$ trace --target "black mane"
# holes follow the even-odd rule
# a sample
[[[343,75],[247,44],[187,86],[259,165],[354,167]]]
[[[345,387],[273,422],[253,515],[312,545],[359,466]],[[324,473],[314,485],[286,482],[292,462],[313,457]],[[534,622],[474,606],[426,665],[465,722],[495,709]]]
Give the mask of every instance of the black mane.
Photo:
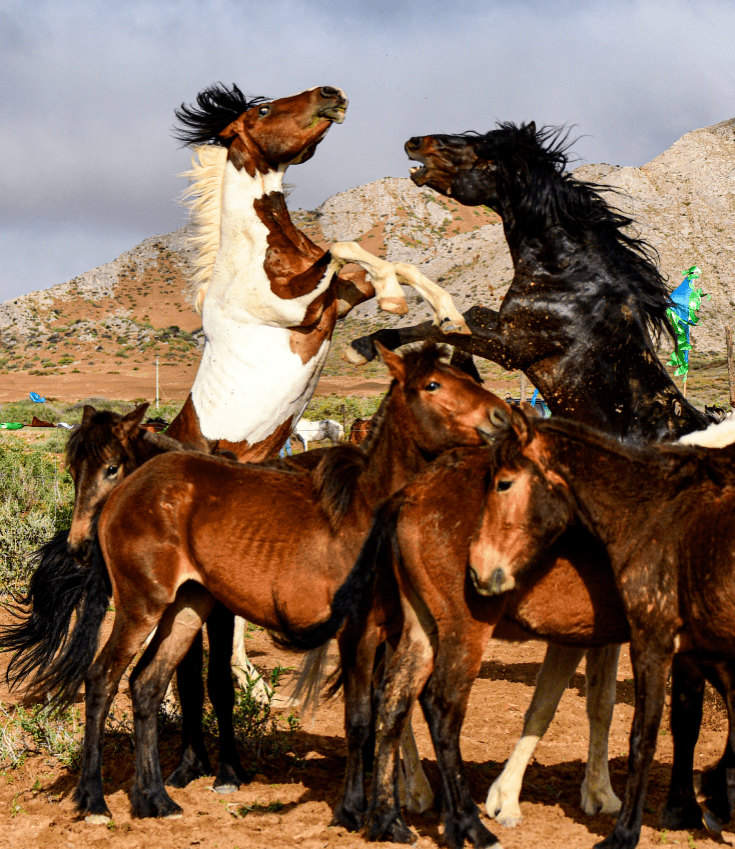
[[[635,222],[609,205],[599,192],[623,193],[611,186],[596,184],[577,179],[567,171],[570,144],[568,128],[547,126],[536,129],[534,125],[500,122],[497,128],[478,138],[477,152],[480,157],[490,159],[497,165],[499,178],[512,194],[516,194],[517,209],[523,216],[525,230],[557,224],[574,236],[592,236],[615,267],[617,279],[630,278],[633,282],[631,305],[641,308],[656,338],[664,332],[675,338],[666,311],[672,304],[666,283],[657,266],[658,254],[654,247],[641,238],[623,231]]]
[[[219,134],[232,122],[251,107],[269,100],[264,97],[246,98],[235,83],[230,88],[221,82],[210,85],[196,96],[196,106],[182,103],[180,108],[175,110],[176,117],[182,126],[174,126],[173,135],[183,146],[203,144],[214,144],[228,147],[230,140],[221,138]]]

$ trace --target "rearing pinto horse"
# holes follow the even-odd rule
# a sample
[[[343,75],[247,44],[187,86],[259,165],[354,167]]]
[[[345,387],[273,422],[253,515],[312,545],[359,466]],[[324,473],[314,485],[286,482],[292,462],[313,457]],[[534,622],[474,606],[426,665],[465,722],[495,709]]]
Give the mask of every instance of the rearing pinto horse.
[[[673,440],[686,433],[707,427],[707,419],[682,396],[657,356],[654,338],[671,331],[665,314],[671,299],[648,244],[625,231],[634,222],[607,204],[599,186],[576,179],[568,173],[568,143],[560,130],[505,122],[485,134],[433,135],[412,138],[404,145],[409,158],[419,163],[410,176],[417,186],[427,186],[468,206],[487,205],[501,216],[514,268],[514,277],[498,311],[476,305],[463,315],[473,335],[450,334],[442,339],[459,349],[497,362],[507,369],[522,369],[546,399],[552,414],[580,420],[627,441]],[[526,717],[523,739],[488,794],[487,810],[506,826],[520,821],[519,781],[538,738],[544,733],[554,711],[541,718],[531,710]],[[390,348],[436,335],[431,323],[384,330],[353,341],[345,356],[357,364],[373,358],[375,339]],[[581,650],[550,646],[537,685],[553,692],[545,703],[558,703]],[[668,828],[695,827],[700,821],[690,782],[674,792],[662,823]],[[697,714],[694,693],[702,693],[703,680],[674,660],[674,686]],[[592,671],[614,686],[616,663]]]
[[[199,93],[196,106],[183,106],[176,112],[181,125],[176,134],[185,144],[196,145],[189,194],[197,232],[196,305],[201,312],[205,341],[203,356],[189,398],[167,432],[181,441],[214,440],[241,459],[256,461],[273,455],[283,444],[308,403],[325,360],[335,323],[356,305],[375,295],[382,309],[397,313],[408,312],[398,277],[418,290],[435,311],[437,323],[447,330],[469,332],[448,295],[411,266],[390,264],[367,253],[356,243],[334,243],[327,252],[312,242],[292,224],[281,187],[287,167],[309,160],[333,123],[343,122],[348,100],[342,90],[330,86],[316,87],[280,100],[246,99],[234,84],[231,90],[220,84]],[[337,274],[346,263],[357,263],[363,271],[343,278]]]

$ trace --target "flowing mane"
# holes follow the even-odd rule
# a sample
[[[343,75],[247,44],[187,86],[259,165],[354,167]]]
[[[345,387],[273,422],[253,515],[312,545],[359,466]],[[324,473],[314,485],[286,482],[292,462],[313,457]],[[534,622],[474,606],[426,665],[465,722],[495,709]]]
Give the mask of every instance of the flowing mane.
[[[657,266],[658,255],[654,247],[644,239],[623,231],[635,222],[614,208],[602,196],[600,192],[624,193],[611,186],[591,183],[576,178],[568,172],[569,130],[562,127],[545,126],[537,130],[533,124],[517,125],[511,122],[500,122],[497,128],[482,136],[477,151],[480,156],[491,160],[497,165],[500,177],[511,190],[517,189],[519,205],[527,228],[548,227],[550,220],[576,236],[592,235],[616,270],[618,280],[632,280],[630,307],[641,310],[655,337],[665,333],[674,336],[666,311],[672,304],[666,283]],[[476,134],[467,133],[468,137],[478,138]]]
[[[181,200],[189,210],[194,232],[187,241],[194,250],[193,270],[189,285],[189,292],[197,312],[201,314],[204,299],[220,245],[220,227],[222,183],[228,147],[234,137],[227,139],[221,138],[220,133],[243,113],[255,105],[268,101],[265,97],[246,98],[235,83],[230,89],[222,83],[214,83],[196,96],[196,106],[183,104],[174,112],[181,126],[174,127],[173,134],[183,145],[193,147],[192,169],[179,175],[190,179],[190,185],[182,192]]]
[[[256,105],[269,101],[264,97],[246,98],[234,82],[231,89],[220,82],[207,87],[196,96],[196,106],[183,103],[175,112],[176,117],[182,126],[173,127],[173,136],[185,146],[206,144],[227,147],[233,139],[223,139],[219,134],[243,113]]]
[[[190,277],[189,290],[197,312],[201,314],[203,303],[220,246],[220,227],[222,184],[228,149],[215,145],[199,145],[193,149],[192,168],[180,175],[189,179],[191,184],[181,193],[181,201],[189,210],[193,232],[186,242],[194,249],[193,270]]]

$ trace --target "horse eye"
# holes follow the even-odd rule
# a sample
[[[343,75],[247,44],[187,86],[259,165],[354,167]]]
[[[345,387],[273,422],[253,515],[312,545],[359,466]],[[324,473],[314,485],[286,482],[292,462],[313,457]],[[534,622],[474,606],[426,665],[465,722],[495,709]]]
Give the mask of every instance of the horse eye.
[[[432,381],[424,387],[425,391],[434,392],[442,385],[435,381]]]
[[[106,474],[108,477],[112,477],[116,475],[119,467],[116,465],[111,465],[107,467]]]
[[[496,485],[496,492],[504,492],[509,490],[513,484],[513,480],[499,480]]]
[[[270,109],[270,105],[264,105],[260,107],[259,112],[259,116],[263,117],[269,113]]]

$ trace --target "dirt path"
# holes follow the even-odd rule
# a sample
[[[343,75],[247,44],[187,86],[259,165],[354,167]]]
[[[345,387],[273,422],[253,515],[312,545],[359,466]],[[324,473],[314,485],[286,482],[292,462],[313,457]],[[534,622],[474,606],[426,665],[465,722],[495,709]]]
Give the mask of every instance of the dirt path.
[[[0,770],[0,847],[117,847],[124,849],[181,849],[188,847],[255,849],[297,846],[307,849],[368,846],[360,836],[330,825],[331,813],[341,793],[345,752],[342,731],[342,702],[337,700],[320,709],[312,725],[297,730],[291,742],[295,756],[255,765],[260,770],[251,783],[229,797],[213,793],[210,779],[202,778],[183,790],[173,790],[170,795],[185,808],[181,819],[158,821],[131,820],[127,793],[132,779],[132,755],[129,735],[122,729],[108,735],[104,769],[107,797],[114,819],[110,827],[90,825],[76,817],[70,798],[77,774],[45,757],[29,756],[20,768]],[[585,817],[578,808],[579,790],[583,775],[587,741],[583,676],[577,673],[563,699],[558,716],[541,745],[527,775],[522,798],[523,823],[517,829],[505,829],[490,821],[486,821],[506,849],[543,845],[552,849],[590,847],[609,832],[613,820],[607,816]],[[463,752],[475,799],[482,804],[490,783],[499,772],[517,737],[543,655],[542,644],[490,644],[472,695],[462,740]],[[662,730],[647,803],[641,846],[645,848],[677,843],[686,847],[715,847],[704,833],[662,833],[656,826],[668,778],[672,740],[667,730]],[[627,737],[632,714],[633,688],[628,653],[624,649],[610,749],[613,783],[622,794],[627,756]],[[724,746],[725,728],[723,716],[710,705],[697,756],[698,768],[714,762]],[[265,632],[255,632],[249,644],[249,655],[262,670],[298,664],[298,657],[275,648]],[[418,835],[418,847],[440,846],[441,829],[436,815],[408,818]],[[424,766],[431,780],[436,783],[435,759],[422,718],[415,723]],[[164,771],[173,766],[178,744],[176,733],[169,731],[160,741]],[[130,710],[125,685],[115,705],[118,717]],[[240,816],[244,806],[279,809]],[[6,706],[15,699],[3,688],[0,697]]]

